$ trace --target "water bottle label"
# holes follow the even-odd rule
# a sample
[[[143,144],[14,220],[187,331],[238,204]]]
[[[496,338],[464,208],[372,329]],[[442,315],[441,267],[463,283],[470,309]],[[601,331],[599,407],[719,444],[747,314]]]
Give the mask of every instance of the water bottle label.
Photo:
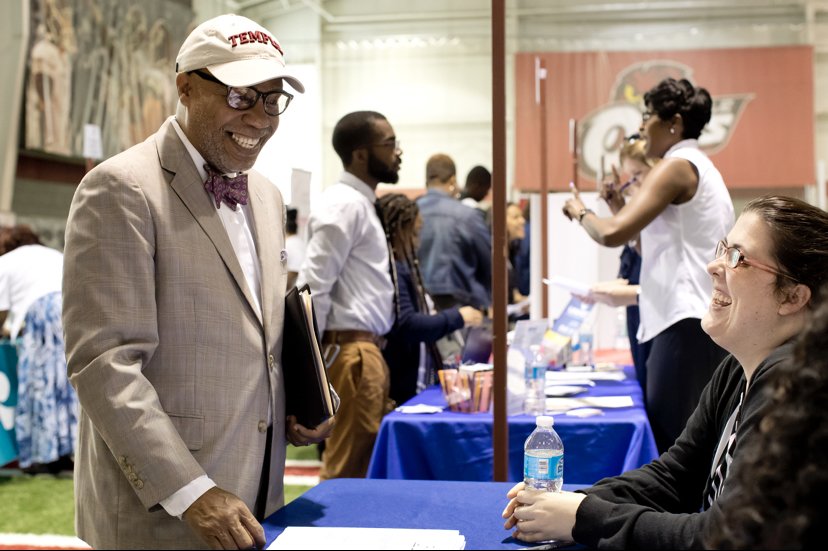
[[[546,367],[542,365],[535,366],[527,365],[525,371],[526,378],[531,379],[544,379],[545,377]]]
[[[559,455],[550,457],[535,457],[526,455],[524,458],[524,479],[547,480],[553,480],[562,478],[563,474],[563,456]]]

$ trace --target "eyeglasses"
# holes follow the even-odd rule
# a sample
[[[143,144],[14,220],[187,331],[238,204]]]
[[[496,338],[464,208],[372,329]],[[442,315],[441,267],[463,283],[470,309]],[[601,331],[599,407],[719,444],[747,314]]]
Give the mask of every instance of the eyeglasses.
[[[287,108],[293,98],[293,95],[283,90],[276,90],[269,92],[261,92],[252,87],[234,87],[225,84],[212,75],[200,70],[195,70],[190,73],[194,73],[203,79],[220,84],[227,87],[227,93],[226,100],[229,107],[238,110],[247,110],[255,106],[261,96],[265,113],[271,116],[277,116],[282,114]]]
[[[397,139],[393,140],[388,140],[374,144],[371,144],[376,147],[393,147],[395,151],[401,151],[401,144],[400,140]]]
[[[652,111],[649,110],[642,113],[642,122],[645,123],[656,114]]]
[[[723,241],[719,241],[716,248],[715,259],[719,259],[725,255],[726,265],[729,268],[734,269],[740,264],[748,265],[779,276],[785,277],[797,283],[798,280],[783,272],[757,261],[746,258],[739,248],[729,246]]]

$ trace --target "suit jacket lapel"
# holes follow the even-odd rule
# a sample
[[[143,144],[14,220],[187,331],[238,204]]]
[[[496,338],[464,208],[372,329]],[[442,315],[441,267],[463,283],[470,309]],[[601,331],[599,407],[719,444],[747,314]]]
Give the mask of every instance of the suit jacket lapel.
[[[277,205],[267,201],[262,194],[260,185],[273,185],[264,181],[252,171],[249,175],[250,205],[253,216],[253,223],[261,269],[261,281],[262,313],[264,320],[264,329],[270,346],[273,334],[271,323],[274,318],[273,311],[277,293],[280,256],[276,254],[267,254],[268,251],[280,251],[277,237],[282,219],[282,213],[277,211]]]
[[[255,302],[247,285],[243,271],[224,227],[214,205],[205,191],[199,175],[189,154],[173,128],[171,122],[167,120],[155,136],[161,167],[173,174],[170,186],[178,196],[212,242],[233,278],[245,297],[250,308],[261,323],[261,314],[255,306]]]

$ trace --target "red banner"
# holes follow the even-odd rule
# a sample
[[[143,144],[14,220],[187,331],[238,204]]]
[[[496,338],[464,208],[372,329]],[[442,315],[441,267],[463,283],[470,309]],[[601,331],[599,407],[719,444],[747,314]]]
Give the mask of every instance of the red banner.
[[[603,161],[605,171],[617,160],[617,151],[623,137],[639,131],[643,107],[643,94],[665,77],[687,78],[696,86],[706,88],[713,98],[713,115],[699,140],[718,168],[729,188],[762,188],[801,187],[815,183],[813,49],[807,45],[789,47],[640,52],[522,53],[516,55],[516,127],[515,188],[525,191],[538,191],[544,161],[550,190],[564,190],[574,177],[570,140],[570,119],[577,120],[578,178],[581,189],[593,189]],[[541,85],[536,80],[536,65],[545,68],[547,76]]]

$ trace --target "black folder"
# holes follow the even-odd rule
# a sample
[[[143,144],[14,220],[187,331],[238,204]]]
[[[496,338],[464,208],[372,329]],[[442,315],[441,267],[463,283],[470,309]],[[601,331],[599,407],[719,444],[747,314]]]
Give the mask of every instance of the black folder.
[[[282,361],[286,401],[286,415],[295,415],[299,424],[312,429],[334,415],[333,403],[325,364],[322,358],[318,335],[318,330],[313,310],[310,289],[305,284],[301,289],[293,288],[286,294]]]

